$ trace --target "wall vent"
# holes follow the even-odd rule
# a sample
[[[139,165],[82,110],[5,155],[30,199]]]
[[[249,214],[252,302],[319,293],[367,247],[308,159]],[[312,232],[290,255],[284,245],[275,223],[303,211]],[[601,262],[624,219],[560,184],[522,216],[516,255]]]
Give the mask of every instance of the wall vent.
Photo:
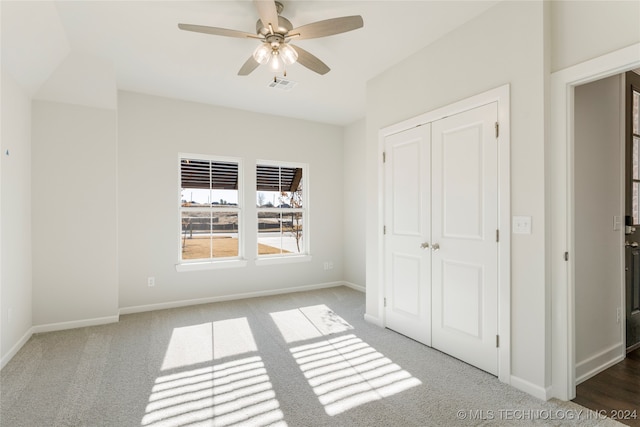
[[[292,81],[277,77],[269,82],[268,87],[276,89],[285,91],[289,91],[293,89],[297,84],[297,82]]]

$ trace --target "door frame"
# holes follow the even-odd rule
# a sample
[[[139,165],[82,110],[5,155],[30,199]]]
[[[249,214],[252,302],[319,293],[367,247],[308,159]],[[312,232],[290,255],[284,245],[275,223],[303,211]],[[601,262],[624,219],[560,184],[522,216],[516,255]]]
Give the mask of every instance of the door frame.
[[[573,190],[574,184],[574,91],[576,86],[598,80],[640,67],[640,42],[627,47],[551,74],[550,121],[550,132],[545,149],[546,155],[545,162],[550,172],[546,185],[547,216],[549,221],[547,232],[546,257],[548,265],[546,275],[551,286],[547,303],[547,315],[551,322],[551,385],[550,396],[563,400],[575,399],[576,386],[575,365],[575,264],[572,256],[575,252],[574,225],[575,211]]]
[[[498,225],[501,232],[498,247],[498,331],[500,338],[500,344],[498,352],[498,379],[505,383],[511,383],[511,279],[511,273],[510,192],[510,84],[501,86],[389,126],[380,129],[378,133],[378,202],[378,277],[384,278],[384,169],[383,158],[385,137],[428,123],[497,101],[499,126],[498,151]],[[381,315],[382,326],[386,326],[384,303],[386,284],[382,285],[383,291],[378,293],[378,311]]]

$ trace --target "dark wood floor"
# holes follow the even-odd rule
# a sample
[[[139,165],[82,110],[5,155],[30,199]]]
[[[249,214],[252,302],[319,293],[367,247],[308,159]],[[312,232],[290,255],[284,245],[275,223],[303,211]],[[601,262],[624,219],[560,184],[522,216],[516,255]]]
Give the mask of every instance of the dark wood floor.
[[[577,386],[574,402],[592,410],[605,411],[606,415],[629,426],[640,427],[640,348],[628,353],[626,359]],[[635,410],[635,418],[632,417]]]

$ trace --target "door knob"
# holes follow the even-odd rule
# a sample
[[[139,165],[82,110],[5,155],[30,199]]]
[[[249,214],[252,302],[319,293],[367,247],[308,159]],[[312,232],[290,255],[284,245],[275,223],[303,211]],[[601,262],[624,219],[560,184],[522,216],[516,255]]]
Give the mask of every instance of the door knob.
[[[427,249],[429,247],[429,243],[427,242],[423,242],[423,244],[422,242],[420,246],[421,248],[422,249]]]
[[[440,248],[439,244],[438,243],[434,243],[432,246],[432,249],[434,252],[439,250]]]

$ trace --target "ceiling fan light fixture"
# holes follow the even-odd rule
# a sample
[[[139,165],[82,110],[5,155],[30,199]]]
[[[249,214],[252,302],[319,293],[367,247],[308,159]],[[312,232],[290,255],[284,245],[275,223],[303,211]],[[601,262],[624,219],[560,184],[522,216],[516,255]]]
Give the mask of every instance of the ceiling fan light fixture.
[[[271,71],[276,72],[282,72],[284,69],[285,64],[280,55],[278,51],[279,50],[273,50],[271,54],[271,60],[270,58],[269,64]]]
[[[282,59],[286,65],[290,65],[296,62],[298,58],[298,54],[295,50],[295,49],[290,46],[285,44],[280,47],[280,55]]]
[[[263,43],[263,44],[257,47],[253,54],[254,59],[259,63],[265,65],[271,58],[272,50],[271,45],[267,43]]]

